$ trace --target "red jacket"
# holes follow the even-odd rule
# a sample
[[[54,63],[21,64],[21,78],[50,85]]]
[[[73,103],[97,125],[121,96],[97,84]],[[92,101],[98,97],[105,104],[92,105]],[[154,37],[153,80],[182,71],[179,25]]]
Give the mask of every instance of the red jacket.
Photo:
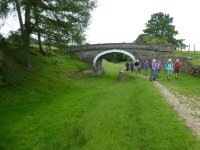
[[[179,62],[176,62],[174,65],[174,70],[179,70],[181,66]]]

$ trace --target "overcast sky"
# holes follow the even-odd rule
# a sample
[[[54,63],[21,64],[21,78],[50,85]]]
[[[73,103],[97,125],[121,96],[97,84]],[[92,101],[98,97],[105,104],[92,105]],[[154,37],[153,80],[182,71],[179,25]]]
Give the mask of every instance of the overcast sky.
[[[92,44],[99,43],[103,43],[128,42],[132,42],[136,39],[138,35],[143,33],[143,29],[145,29],[145,23],[147,23],[153,13],[162,12],[170,15],[170,17],[173,17],[173,24],[178,32],[179,34],[175,37],[178,39],[185,39],[185,43],[191,45],[192,50],[195,43],[196,49],[200,50],[200,0],[98,0],[98,5],[96,9],[92,12],[92,16],[90,25],[86,33],[87,37],[87,42]]]
[[[173,24],[179,32],[177,39],[185,39],[185,43],[191,45],[192,50],[195,43],[196,49],[200,50],[200,0],[98,0],[98,5],[92,13],[92,16],[90,24],[86,32],[87,38],[87,42],[92,44],[103,43],[129,42],[133,42],[138,36],[138,35],[143,33],[143,29],[145,29],[145,24],[150,18],[153,13],[162,12],[170,15],[170,17],[173,17]],[[6,21],[5,27],[0,30],[0,33],[5,33],[9,30],[19,28],[17,17],[15,20],[10,20]]]

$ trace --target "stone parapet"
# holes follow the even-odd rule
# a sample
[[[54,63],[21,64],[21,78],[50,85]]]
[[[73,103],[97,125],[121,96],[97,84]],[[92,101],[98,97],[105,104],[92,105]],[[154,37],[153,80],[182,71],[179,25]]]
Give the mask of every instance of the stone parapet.
[[[94,44],[90,45],[76,46],[72,46],[68,48],[68,50],[71,54],[71,52],[84,51],[91,51],[95,50],[93,51],[100,50],[105,50],[110,49],[108,50],[115,49],[121,49],[125,50],[126,48],[126,50],[131,49],[129,50],[133,49],[142,50],[161,51],[171,51],[172,48],[171,45],[142,45],[131,43],[107,43],[103,44]]]

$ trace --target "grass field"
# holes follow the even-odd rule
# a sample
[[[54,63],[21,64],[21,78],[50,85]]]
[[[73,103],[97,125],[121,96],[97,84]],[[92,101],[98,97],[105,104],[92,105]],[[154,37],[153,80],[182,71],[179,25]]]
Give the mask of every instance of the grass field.
[[[165,70],[162,70],[162,71],[159,77],[158,81],[167,86],[175,92],[179,92],[184,95],[191,96],[200,97],[200,81],[199,77],[194,77],[188,74],[182,73],[182,71],[179,75],[179,79],[175,79],[175,75],[173,72],[172,77],[172,78],[169,82],[167,79],[167,74]]]
[[[194,51],[188,51],[190,52],[186,51],[174,51],[173,50],[172,55],[177,56],[188,57],[192,58],[192,63],[200,65],[200,51],[196,51],[194,54]]]
[[[105,74],[95,77],[72,78],[67,76],[68,72],[90,68],[87,65],[73,58],[65,56],[42,57],[35,55],[33,61],[35,67],[34,72],[29,74],[23,81],[14,86],[0,88],[0,150],[23,150],[27,149],[42,150],[95,150],[180,150],[200,150],[200,142],[177,116],[176,112],[166,103],[163,97],[152,84],[152,83],[131,73],[127,80],[121,82],[117,80],[118,73],[124,64],[112,64],[105,61],[103,63],[105,70]]]

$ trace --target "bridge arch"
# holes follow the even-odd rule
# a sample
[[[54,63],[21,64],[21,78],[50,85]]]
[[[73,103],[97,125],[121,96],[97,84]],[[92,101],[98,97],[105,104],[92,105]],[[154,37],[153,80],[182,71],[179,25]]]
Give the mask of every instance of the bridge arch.
[[[135,60],[134,54],[133,56],[131,53],[124,50],[114,49],[111,50],[107,50],[98,54],[94,59],[93,61],[93,65],[95,68],[102,67],[102,56],[113,53],[120,53],[124,54],[128,56],[133,60]]]

